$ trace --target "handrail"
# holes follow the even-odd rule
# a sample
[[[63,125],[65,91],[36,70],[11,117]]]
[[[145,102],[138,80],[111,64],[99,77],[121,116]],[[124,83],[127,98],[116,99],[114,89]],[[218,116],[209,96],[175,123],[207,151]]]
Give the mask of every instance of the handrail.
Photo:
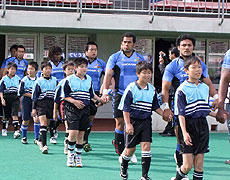
[[[148,10],[149,8],[149,14],[151,14],[152,15],[150,21],[149,19],[149,23],[153,23],[154,17],[154,6],[152,6],[152,12],[151,9],[151,0],[149,0],[149,5]]]
[[[78,18],[77,19],[79,22],[81,20],[82,16],[82,0],[81,0],[77,0],[77,13],[81,13],[80,14]],[[79,1],[80,1],[80,12],[79,11]]]
[[[1,18],[4,18],[6,14],[6,0],[2,0],[2,6],[3,12],[1,16]]]
[[[222,0],[222,10],[221,21],[217,24],[220,26],[223,24],[224,20],[224,10],[225,12],[224,5],[224,0]],[[218,16],[220,19],[220,12],[218,9],[218,14],[219,12]],[[220,2],[220,0],[217,1]],[[220,9],[220,6],[219,7]]]

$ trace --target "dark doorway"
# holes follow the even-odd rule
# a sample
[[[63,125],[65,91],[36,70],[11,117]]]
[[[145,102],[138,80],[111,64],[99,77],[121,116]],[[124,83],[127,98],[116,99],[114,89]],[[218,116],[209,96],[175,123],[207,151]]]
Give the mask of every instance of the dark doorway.
[[[5,35],[0,35],[0,67],[5,58]]]

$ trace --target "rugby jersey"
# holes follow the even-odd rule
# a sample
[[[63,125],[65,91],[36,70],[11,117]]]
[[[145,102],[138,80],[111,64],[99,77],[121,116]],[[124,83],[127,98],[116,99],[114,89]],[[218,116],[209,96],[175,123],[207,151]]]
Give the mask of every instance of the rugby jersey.
[[[23,96],[23,94],[28,93],[32,94],[32,90],[35,85],[36,77],[34,78],[28,77],[30,76],[26,76],[21,80],[18,91],[18,96]]]
[[[97,58],[91,62],[88,59],[88,67],[87,74],[91,77],[94,89],[95,92],[99,92],[100,90],[100,79],[103,74],[105,74],[106,63],[102,60],[98,58]]]
[[[114,71],[115,86],[115,90],[121,95],[123,95],[124,91],[128,85],[128,84],[137,80],[138,78],[136,74],[136,64],[141,61],[145,61],[144,60],[143,56],[133,51],[133,54],[129,57],[127,57],[123,51],[118,51],[118,52],[113,54],[110,56],[106,66],[106,69],[109,69]]]
[[[19,85],[21,78],[19,76],[15,75],[15,76],[11,78],[7,75],[3,76],[3,77],[0,82],[0,92],[2,92],[3,94],[7,94],[16,93],[17,95]]]
[[[225,54],[223,61],[222,67],[225,68],[230,69],[230,50],[228,50]]]
[[[62,86],[64,85],[65,81],[65,79],[64,79],[60,81],[57,86],[55,91],[54,102],[58,104],[60,104],[62,99],[61,96]]]
[[[177,115],[181,115],[185,117],[190,117],[195,118],[206,117],[211,111],[209,105],[209,87],[205,84],[201,82],[197,85],[186,80],[179,86],[176,92],[175,97],[175,109],[174,114]]]
[[[130,117],[134,119],[142,120],[146,119],[151,118],[152,112],[159,108],[160,108],[157,97],[157,94],[155,89],[154,86],[149,83],[147,85],[145,89],[141,88],[137,83],[138,82],[132,82],[126,88],[119,105],[118,109],[130,113]]]
[[[80,100],[85,104],[83,105],[88,106],[90,102],[90,99],[94,97],[95,94],[94,91],[92,83],[92,80],[90,76],[86,74],[84,79],[81,80],[76,74],[74,74],[67,77],[62,89],[61,94],[61,98],[65,98],[70,97],[76,100]]]

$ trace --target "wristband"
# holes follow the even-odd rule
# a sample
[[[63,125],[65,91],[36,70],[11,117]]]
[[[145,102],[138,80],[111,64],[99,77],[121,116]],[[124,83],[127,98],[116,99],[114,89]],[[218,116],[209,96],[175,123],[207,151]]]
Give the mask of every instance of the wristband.
[[[169,106],[170,105],[166,102],[162,104],[161,107],[161,108],[163,111],[167,109],[170,109]]]
[[[108,91],[110,90],[106,89],[103,89],[103,95],[108,95]]]
[[[214,100],[218,99],[218,94],[216,94],[213,96]]]

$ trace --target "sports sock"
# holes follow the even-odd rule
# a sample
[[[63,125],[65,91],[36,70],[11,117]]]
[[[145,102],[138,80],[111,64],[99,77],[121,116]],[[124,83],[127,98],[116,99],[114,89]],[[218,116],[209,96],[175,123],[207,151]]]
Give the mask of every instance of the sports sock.
[[[8,121],[6,120],[2,120],[2,129],[7,129],[7,125]]]
[[[53,137],[54,137],[54,133],[55,129],[54,131],[55,125],[55,121],[54,120],[50,120],[50,126],[49,124],[50,132],[50,138]]]
[[[122,153],[124,149],[124,131],[119,130],[115,128],[115,141],[118,147],[118,153],[121,154],[122,154]]]
[[[72,142],[69,141],[68,148],[68,154],[73,154],[75,150],[75,147],[76,141]]]
[[[43,148],[47,143],[46,140],[47,142],[47,126],[41,126],[40,129],[40,136]]]
[[[91,131],[92,123],[92,121],[89,125],[89,126],[85,132],[84,137],[85,144],[88,144],[88,138]]]
[[[186,173],[185,175],[181,170],[182,169],[178,169],[175,180],[181,180],[186,177]]]
[[[83,146],[83,144],[76,144],[76,151],[77,157],[81,157]]]
[[[69,141],[68,139],[69,133],[65,133],[65,141],[67,145]]]
[[[19,121],[18,120],[14,120],[13,123],[14,131],[17,131],[18,129]]]
[[[39,122],[34,122],[34,139],[38,139],[39,138],[40,124]]]
[[[58,121],[55,121],[54,128],[55,131],[61,123],[61,120],[58,119]]]
[[[183,162],[183,157],[181,153],[180,152],[180,144],[177,144],[177,148],[175,152],[176,156],[177,166],[180,167],[182,166]]]
[[[148,176],[148,172],[150,167],[151,159],[151,151],[142,151],[142,177],[146,177]]]
[[[21,126],[22,138],[27,137],[27,133],[28,125],[24,125],[22,124]]]
[[[199,172],[194,170],[193,175],[193,180],[202,180],[203,178],[203,172]]]
[[[132,156],[130,157],[126,156],[123,154],[121,154],[122,158],[121,168],[122,167],[124,169],[128,169],[128,163],[130,160]]]

